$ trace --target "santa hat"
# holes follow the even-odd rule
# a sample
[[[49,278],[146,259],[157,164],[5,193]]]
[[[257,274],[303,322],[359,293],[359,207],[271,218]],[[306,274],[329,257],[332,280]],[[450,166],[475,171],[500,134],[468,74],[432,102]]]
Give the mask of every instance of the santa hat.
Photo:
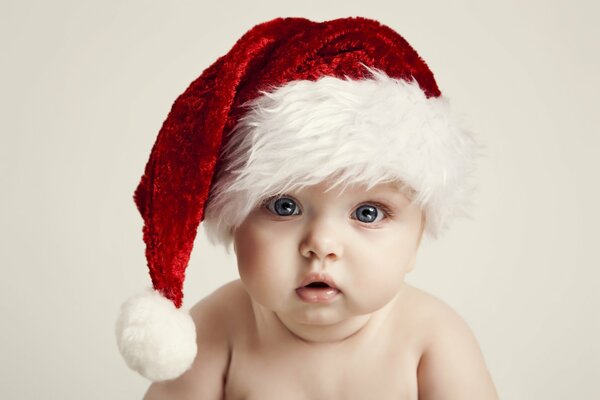
[[[158,135],[134,199],[144,221],[143,235],[153,289],[132,298],[123,305],[117,325],[118,346],[129,366],[154,381],[174,379],[190,368],[196,356],[195,325],[188,313],[181,309],[184,277],[199,223],[204,219],[207,232],[213,242],[230,243],[232,231],[263,198],[335,177],[335,184],[363,183],[371,187],[380,182],[399,181],[414,193],[414,199],[424,208],[427,231],[434,236],[447,225],[451,216],[464,213],[469,176],[476,145],[468,134],[456,127],[431,71],[411,46],[396,32],[374,20],[356,17],[317,22],[301,18],[280,18],[257,25],[240,38],[230,51],[205,70],[176,100]]]

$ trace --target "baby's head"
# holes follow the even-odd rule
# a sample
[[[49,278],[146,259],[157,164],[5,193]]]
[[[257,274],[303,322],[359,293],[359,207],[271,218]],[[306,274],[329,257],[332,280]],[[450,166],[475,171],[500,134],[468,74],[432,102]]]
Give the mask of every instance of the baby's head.
[[[465,178],[469,171],[474,144],[470,137],[456,127],[450,117],[444,98],[428,97],[416,81],[392,78],[383,71],[364,66],[366,75],[363,79],[345,79],[326,76],[313,81],[306,80],[292,81],[263,93],[244,105],[245,113],[227,136],[221,155],[221,166],[215,177],[205,213],[204,225],[210,241],[230,245],[233,231],[263,199],[325,182],[332,188],[360,185],[368,189],[384,183],[395,183],[425,211],[427,232],[435,237],[446,226],[453,215],[462,212],[467,187]]]
[[[435,236],[447,226],[452,216],[463,213],[468,188],[467,181],[476,147],[470,136],[456,127],[431,71],[417,53],[398,33],[376,21],[357,17],[320,22],[299,18],[280,18],[255,26],[236,42],[232,49],[203,72],[175,102],[160,131],[141,180],[134,194],[134,200],[143,218],[147,260],[154,289],[125,303],[117,325],[119,347],[129,366],[153,380],[173,379],[189,368],[195,356],[195,328],[190,316],[178,309],[182,304],[184,276],[199,224],[203,219],[210,240],[227,245],[233,241],[233,235],[266,199],[285,194],[302,192],[313,206],[331,192],[343,197],[347,193],[357,198],[363,193],[396,187],[412,202],[416,224],[424,218],[426,231]],[[415,225],[411,237],[420,237],[422,225]],[[373,211],[365,209],[367,220]]]

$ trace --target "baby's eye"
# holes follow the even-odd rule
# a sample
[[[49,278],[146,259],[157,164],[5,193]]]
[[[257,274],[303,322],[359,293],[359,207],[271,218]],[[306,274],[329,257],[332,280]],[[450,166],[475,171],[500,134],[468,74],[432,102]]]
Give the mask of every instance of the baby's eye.
[[[275,197],[265,202],[265,207],[271,212],[277,215],[282,216],[288,216],[301,214],[298,206],[294,200],[288,197]]]
[[[364,223],[372,223],[381,221],[385,216],[385,212],[373,205],[365,204],[357,207],[353,214],[353,218],[358,220]]]

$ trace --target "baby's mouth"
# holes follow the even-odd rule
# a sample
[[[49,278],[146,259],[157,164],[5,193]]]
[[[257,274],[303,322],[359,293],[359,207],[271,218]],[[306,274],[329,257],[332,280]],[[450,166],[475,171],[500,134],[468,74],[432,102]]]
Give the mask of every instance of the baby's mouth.
[[[327,283],[319,281],[317,281],[309,284],[303,287],[314,288],[330,288],[330,287]]]
[[[314,277],[308,279],[304,285],[297,288],[296,292],[300,299],[309,303],[327,303],[333,300],[340,292],[331,279],[318,280]]]

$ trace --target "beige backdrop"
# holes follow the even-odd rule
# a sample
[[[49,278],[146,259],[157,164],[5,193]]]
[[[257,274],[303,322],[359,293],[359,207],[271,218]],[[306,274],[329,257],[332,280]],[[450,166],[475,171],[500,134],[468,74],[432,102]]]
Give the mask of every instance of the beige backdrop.
[[[115,346],[113,326],[121,301],[150,283],[145,264],[140,218],[131,199],[157,133],[175,97],[252,25],[279,16],[303,16],[317,21],[359,15],[377,19],[403,34],[429,63],[442,90],[487,151],[476,176],[479,186],[472,220],[462,220],[437,242],[427,241],[409,281],[446,301],[465,318],[476,334],[502,399],[598,399],[600,363],[597,286],[600,282],[598,249],[599,197],[596,154],[600,148],[598,136],[599,49],[598,6],[593,1],[397,1],[369,0],[229,2],[168,1],[59,1],[1,2],[0,9],[1,50],[0,235],[1,272],[0,399],[140,399],[148,382],[126,368]],[[196,242],[185,290],[187,307],[236,275],[234,260],[218,248],[210,248],[202,233]]]

